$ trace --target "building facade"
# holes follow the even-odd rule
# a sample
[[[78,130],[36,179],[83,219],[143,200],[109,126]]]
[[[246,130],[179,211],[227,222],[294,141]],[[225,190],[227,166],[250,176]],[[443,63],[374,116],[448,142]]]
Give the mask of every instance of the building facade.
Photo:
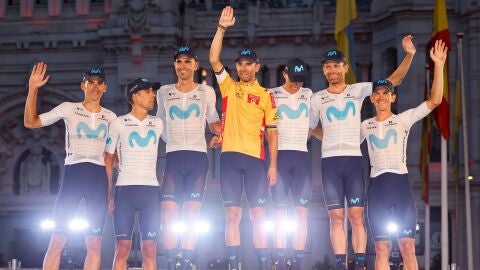
[[[262,68],[257,79],[267,88],[283,84],[281,73],[283,66],[290,58],[299,57],[309,64],[310,76],[307,86],[317,91],[326,87],[321,61],[324,52],[336,47],[333,33],[335,22],[335,0],[239,0],[235,1],[195,0],[0,0],[0,227],[0,265],[11,258],[22,259],[24,267],[38,267],[48,242],[48,234],[39,230],[38,224],[51,210],[63,168],[64,150],[64,125],[59,123],[47,128],[29,130],[23,127],[23,114],[29,74],[34,62],[41,61],[47,62],[50,81],[39,92],[39,112],[44,112],[65,101],[80,101],[83,95],[80,88],[83,70],[93,66],[103,66],[106,72],[108,89],[102,105],[121,115],[129,110],[123,94],[124,84],[137,77],[142,76],[167,84],[176,81],[172,60],[173,52],[177,46],[186,42],[196,50],[200,63],[198,79],[218,88],[208,61],[208,53],[221,9],[229,3],[235,7],[236,25],[226,32],[221,60],[233,72],[236,52],[245,47],[253,48],[260,57]],[[400,62],[404,55],[401,45],[402,36],[413,34],[417,53],[407,76],[398,90],[397,110],[401,112],[422,102],[424,98],[426,48],[432,33],[433,0],[357,0],[358,16],[354,22],[355,52],[354,65],[358,80],[367,81],[388,76]],[[474,252],[474,265],[480,265],[480,183],[480,0],[446,1],[452,46],[449,56],[449,77],[452,100],[457,63],[457,32],[463,32],[463,52],[470,162],[472,216]],[[214,224],[210,234],[201,239],[199,245],[198,269],[213,269],[222,263],[224,218],[219,186],[219,152],[209,152],[211,169],[202,215]],[[321,190],[320,142],[313,140],[310,144],[314,187],[314,197],[309,218],[311,227],[304,269],[333,263],[328,230],[329,224]],[[449,172],[449,208],[451,261],[466,267],[465,224],[463,184],[455,184],[451,166]],[[417,200],[419,222],[424,223],[424,203],[420,200],[421,184],[419,167],[421,123],[411,129],[408,147],[408,163],[411,181]],[[440,169],[438,164],[439,134],[434,139],[434,152],[430,166],[432,219],[440,206]],[[242,222],[242,258],[246,269],[254,269],[251,233],[247,215]],[[113,255],[113,234],[109,218],[105,231],[102,267],[110,267]],[[427,238],[432,247],[432,260],[440,251],[439,221],[432,220],[432,233]],[[373,110],[367,99],[363,107],[363,117],[371,117]],[[159,168],[163,165],[164,151],[160,151]],[[425,258],[419,255],[419,262],[423,265]]]

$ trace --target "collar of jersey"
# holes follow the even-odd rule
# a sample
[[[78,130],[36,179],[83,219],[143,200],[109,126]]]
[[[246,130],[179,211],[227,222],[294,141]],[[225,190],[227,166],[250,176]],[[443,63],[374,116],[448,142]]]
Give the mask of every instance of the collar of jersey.
[[[239,81],[239,84],[242,86],[260,86],[258,82],[259,81],[255,79],[254,81],[250,82],[245,82]]]

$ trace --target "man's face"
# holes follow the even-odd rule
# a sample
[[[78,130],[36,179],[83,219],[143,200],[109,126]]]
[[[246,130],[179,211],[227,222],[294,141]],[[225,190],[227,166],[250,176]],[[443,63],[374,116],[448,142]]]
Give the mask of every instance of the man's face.
[[[375,89],[370,97],[370,99],[372,103],[375,107],[377,111],[377,112],[382,111],[390,111],[391,109],[391,105],[396,99],[396,95],[384,87],[380,86]]]
[[[177,77],[182,80],[193,80],[194,76],[194,72],[197,70],[199,65],[197,61],[193,58],[189,58],[188,56],[184,55],[180,55],[175,59],[174,64],[174,66]]]
[[[255,74],[259,71],[260,67],[260,64],[253,62],[251,62],[245,59],[240,59],[240,60],[236,62],[236,68],[238,76],[241,82],[251,82],[255,80]]]
[[[283,76],[285,80],[285,87],[292,90],[297,91],[295,92],[299,91],[303,84],[303,82],[294,82],[290,81],[288,74],[285,72],[283,72]]]
[[[328,61],[323,64],[323,72],[325,76],[327,81],[331,84],[335,84],[344,83],[345,81],[345,76],[348,71],[348,65],[343,62],[340,62]]]
[[[85,99],[92,101],[98,101],[101,99],[107,88],[106,82],[102,79],[98,77],[92,77],[85,79],[81,84],[81,88],[84,92],[85,96]]]
[[[150,89],[141,90],[132,95],[132,101],[134,105],[134,106],[138,106],[145,109],[149,111],[153,109],[155,105],[155,99],[156,95],[154,90],[152,89],[154,88],[148,88]]]

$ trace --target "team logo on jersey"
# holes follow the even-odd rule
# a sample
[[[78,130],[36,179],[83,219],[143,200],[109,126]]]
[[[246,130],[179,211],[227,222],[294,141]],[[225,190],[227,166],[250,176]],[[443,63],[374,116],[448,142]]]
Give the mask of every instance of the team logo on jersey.
[[[147,234],[148,238],[155,238],[157,235],[157,233],[155,232],[148,232]]]
[[[193,103],[185,110],[180,109],[179,107],[175,105],[169,108],[169,115],[171,120],[174,120],[174,115],[178,118],[179,118],[184,120],[190,118],[192,112],[195,112],[195,117],[199,117],[200,113],[200,108],[198,104]]]
[[[406,230],[404,230],[403,233],[404,236],[409,236],[413,234],[412,230],[410,229]]]
[[[329,107],[326,111],[326,116],[328,121],[332,123],[332,116],[336,119],[341,121],[346,119],[351,109],[352,113],[352,116],[355,116],[356,112],[354,103],[352,102],[347,102],[344,109],[343,110],[339,110],[339,109],[333,106]]]
[[[248,94],[247,98],[247,102],[249,103],[258,105],[260,101],[260,97],[255,95],[249,94]],[[275,104],[274,102],[273,104]]]
[[[101,231],[100,227],[92,227],[91,230],[92,233],[95,234],[99,234]]]
[[[308,204],[309,200],[308,198],[300,198],[300,200],[299,200],[302,205],[304,205]]]
[[[259,205],[262,205],[266,203],[266,198],[259,198],[257,201]]]
[[[358,198],[351,198],[350,201],[351,206],[352,205],[356,205],[360,203],[360,198],[356,197]]]
[[[148,146],[152,138],[153,138],[153,144],[157,144],[157,137],[154,131],[150,129],[145,137],[142,137],[139,133],[135,131],[131,132],[128,138],[129,143],[130,147],[134,148],[134,143],[135,141],[137,145],[143,148]]]
[[[289,105],[283,104],[278,106],[278,111],[279,119],[282,120],[283,118],[282,114],[286,115],[289,119],[299,119],[304,111],[304,117],[308,117],[308,106],[304,103],[300,103],[300,104],[297,109],[293,109],[288,106]]]
[[[379,138],[372,134],[369,135],[368,139],[370,143],[370,147],[374,152],[374,145],[379,149],[384,149],[388,147],[390,140],[391,137],[393,137],[393,143],[397,145],[397,134],[396,130],[393,129],[389,129],[386,133],[384,138]]]
[[[200,198],[200,193],[198,192],[192,192],[190,195],[191,198],[196,199]]]
[[[79,122],[76,129],[78,138],[82,138],[82,132],[87,138],[91,139],[95,139],[99,137],[101,135],[102,138],[106,138],[108,132],[108,128],[105,124],[101,124],[95,129],[91,129],[87,124],[83,122]]]

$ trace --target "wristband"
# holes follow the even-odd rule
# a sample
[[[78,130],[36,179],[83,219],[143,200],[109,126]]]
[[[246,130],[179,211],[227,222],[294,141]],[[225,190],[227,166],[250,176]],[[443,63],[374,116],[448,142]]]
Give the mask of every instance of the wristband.
[[[225,31],[227,30],[227,27],[224,26],[220,24],[219,25],[218,23],[217,28],[219,28]]]

